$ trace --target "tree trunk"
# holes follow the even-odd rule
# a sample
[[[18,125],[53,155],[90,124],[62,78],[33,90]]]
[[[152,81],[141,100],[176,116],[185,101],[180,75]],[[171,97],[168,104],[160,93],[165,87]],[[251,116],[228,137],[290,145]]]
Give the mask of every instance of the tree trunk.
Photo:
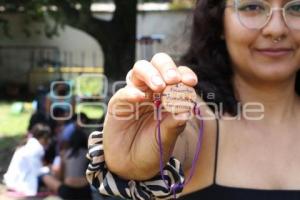
[[[133,66],[135,59],[135,38],[131,39],[132,36],[128,35],[119,36],[112,34],[112,38],[107,41],[107,43],[100,43],[102,46],[104,58],[104,72],[106,76],[110,79],[115,80],[124,80],[125,77],[130,68]]]
[[[71,7],[70,4],[65,1],[58,1],[59,5],[65,13],[68,20],[67,23],[72,26],[84,31],[94,37],[102,47],[104,58],[104,74],[111,80],[124,80],[126,74],[133,65],[135,61],[136,24],[137,20],[137,0],[114,0],[116,8],[113,14],[113,17],[111,21],[107,21],[95,18],[90,10],[91,0],[88,0],[83,8],[85,8],[80,12]]]
[[[137,0],[115,0],[116,8],[113,19],[108,25],[108,31],[105,32],[105,41],[103,39],[103,34],[99,34],[102,38],[96,37],[97,41],[102,45],[104,56],[104,70],[105,74],[109,79],[114,80],[124,80],[125,77],[130,68],[132,67],[135,61],[136,28],[137,14]]]

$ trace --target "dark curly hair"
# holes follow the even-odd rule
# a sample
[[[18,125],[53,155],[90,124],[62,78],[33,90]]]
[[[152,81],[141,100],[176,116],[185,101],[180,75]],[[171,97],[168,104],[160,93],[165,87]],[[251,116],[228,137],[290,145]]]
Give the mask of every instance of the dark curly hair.
[[[71,152],[68,157],[77,156],[79,150],[82,149],[87,149],[87,140],[88,140],[87,136],[83,130],[84,129],[78,128],[77,127],[71,136],[69,141],[68,144],[71,151]]]
[[[231,67],[230,60],[225,41],[221,38],[224,28],[223,23],[223,19],[226,1],[222,0],[197,0],[196,6],[193,17],[192,31],[190,45],[188,50],[181,60],[181,64],[183,64],[191,67],[198,76],[199,81],[196,88],[198,93],[208,104],[211,103],[218,106],[219,112],[221,104],[223,113],[228,113],[234,116],[237,114],[238,104],[238,100],[235,95],[232,80],[233,71]],[[298,95],[300,95],[300,71],[297,71],[296,84],[295,88]],[[216,111],[214,106],[210,106],[213,111]]]

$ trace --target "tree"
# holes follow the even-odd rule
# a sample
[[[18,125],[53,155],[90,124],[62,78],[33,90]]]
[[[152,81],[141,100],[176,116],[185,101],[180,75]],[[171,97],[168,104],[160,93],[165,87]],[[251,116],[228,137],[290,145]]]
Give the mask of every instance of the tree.
[[[116,9],[111,20],[107,21],[96,18],[91,11],[91,6],[96,0],[2,0],[0,3],[0,7],[5,8],[5,12],[10,13],[24,13],[27,19],[34,21],[40,21],[45,22],[50,18],[56,23],[50,27],[46,22],[45,33],[50,36],[58,32],[60,25],[66,24],[86,32],[97,40],[101,46],[104,54],[104,70],[107,77],[112,80],[122,80],[130,67],[134,64],[135,58],[136,23],[137,11],[137,0],[112,0],[115,4]],[[8,34],[8,21],[3,18],[0,21],[5,32]],[[164,0],[155,0],[159,2]]]

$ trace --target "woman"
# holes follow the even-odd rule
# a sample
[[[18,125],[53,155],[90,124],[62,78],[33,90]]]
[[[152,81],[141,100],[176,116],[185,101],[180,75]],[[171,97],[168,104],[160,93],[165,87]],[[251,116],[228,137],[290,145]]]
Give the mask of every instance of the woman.
[[[146,94],[153,92],[160,93],[166,86],[181,82],[190,86],[196,86],[198,96],[203,97],[197,101],[202,105],[200,109],[204,120],[204,130],[200,157],[194,164],[192,159],[196,149],[199,128],[197,120],[191,118],[185,113],[181,114],[181,120],[175,120],[171,113],[164,113],[161,123],[162,144],[164,151],[163,160],[168,162],[170,149],[175,145],[173,156],[181,162],[187,178],[193,164],[196,168],[191,180],[185,185],[181,194],[183,199],[300,199],[300,178],[299,174],[300,162],[298,154],[300,150],[300,111],[300,4],[300,0],[230,0],[226,1],[214,0],[198,0],[195,8],[191,45],[183,60],[183,64],[192,68],[181,66],[177,67],[168,55],[161,53],[154,56],[151,62],[138,61],[128,75],[127,86],[116,93],[109,103],[104,129],[103,149],[105,156],[105,164],[109,170],[102,177],[112,182],[106,175],[115,174],[123,179],[114,178],[117,184],[124,180],[137,180],[128,182],[129,194],[120,189],[109,192],[100,188],[101,192],[138,199],[148,199],[167,196],[160,195],[161,182],[149,184],[149,180],[159,173],[160,158],[156,130],[157,121],[153,117],[153,106],[142,106],[132,109],[130,105],[140,105],[147,100]],[[99,133],[93,133],[90,140],[90,154],[91,164],[95,163],[95,157],[91,153],[95,152],[96,144]],[[92,181],[99,180],[96,170],[88,168],[88,178]],[[211,120],[212,110],[218,120]],[[138,120],[127,116],[139,115]],[[136,193],[146,195],[137,197]],[[140,193],[143,189],[150,192]],[[171,185],[163,189],[172,189]],[[140,187],[132,187],[132,183]]]
[[[45,185],[51,190],[58,194],[61,198],[66,199],[87,199],[85,200],[91,199],[91,193],[90,186],[87,181],[85,177],[85,170],[88,164],[85,156],[87,152],[86,146],[87,142],[87,138],[85,134],[81,129],[77,129],[72,135],[68,143],[68,148],[62,153],[61,169],[60,173],[57,173],[60,179],[60,180],[55,177],[51,175],[45,175],[42,179]]]
[[[40,185],[39,184],[38,178],[41,173],[43,173],[43,164],[42,160],[45,153],[45,149],[49,143],[51,136],[51,131],[49,126],[41,123],[37,123],[31,128],[29,137],[25,144],[17,149],[16,150],[9,165],[8,169],[4,177],[4,181],[8,189],[16,192],[21,194],[21,196],[34,196],[38,194]]]

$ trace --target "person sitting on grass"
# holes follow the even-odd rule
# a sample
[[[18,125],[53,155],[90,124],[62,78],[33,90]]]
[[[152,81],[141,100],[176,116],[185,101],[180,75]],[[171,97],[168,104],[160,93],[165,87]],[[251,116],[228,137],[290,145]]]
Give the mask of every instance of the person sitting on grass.
[[[91,191],[90,186],[87,181],[85,175],[85,170],[88,164],[88,160],[86,159],[87,149],[87,137],[82,129],[78,128],[71,136],[68,142],[66,149],[61,151],[61,160],[60,173],[55,172],[57,176],[51,175],[46,175],[41,178],[46,187],[57,194],[60,197],[64,199],[84,199],[86,200],[91,199]]]
[[[41,173],[43,168],[43,164],[42,160],[45,153],[45,149],[49,142],[51,136],[51,132],[49,126],[41,123],[36,123],[30,131],[31,135],[23,146],[17,148],[13,156],[6,173],[4,176],[4,182],[8,189],[19,193],[25,196],[34,196],[38,194],[39,184],[38,177]]]

